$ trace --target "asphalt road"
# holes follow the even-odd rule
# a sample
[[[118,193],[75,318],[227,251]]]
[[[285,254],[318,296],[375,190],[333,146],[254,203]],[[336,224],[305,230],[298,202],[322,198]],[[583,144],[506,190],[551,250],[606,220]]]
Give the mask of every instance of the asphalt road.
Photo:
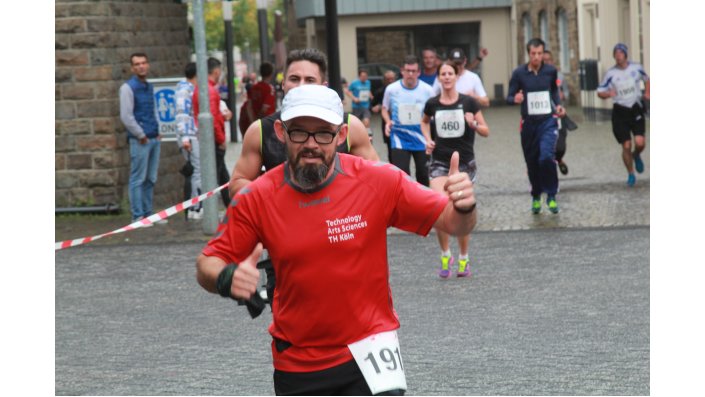
[[[483,232],[475,233],[471,245],[474,276],[470,279],[440,280],[435,274],[437,239],[403,234],[389,234],[391,278],[394,300],[401,322],[400,337],[410,395],[650,395],[650,343],[649,226],[620,227],[553,229]],[[266,330],[272,316],[268,313],[252,321],[242,306],[202,290],[195,281],[194,261],[203,244],[198,242],[115,246],[87,246],[55,253],[55,394],[61,395],[273,395],[270,339]]]

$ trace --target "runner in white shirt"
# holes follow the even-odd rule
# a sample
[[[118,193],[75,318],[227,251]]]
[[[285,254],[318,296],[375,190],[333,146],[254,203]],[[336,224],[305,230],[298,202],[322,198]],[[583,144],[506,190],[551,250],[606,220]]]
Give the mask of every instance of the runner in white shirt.
[[[645,117],[640,84],[643,80],[645,88],[643,98],[647,100],[650,98],[650,84],[649,77],[640,64],[628,62],[628,50],[625,44],[619,43],[614,47],[613,54],[616,64],[607,71],[597,91],[598,96],[603,99],[613,98],[612,124],[614,136],[622,147],[622,158],[628,173],[627,185],[631,187],[635,185],[636,179],[634,169],[639,173],[643,173],[644,165],[640,155],[645,147]],[[632,133],[634,137],[634,146],[631,137]]]
[[[461,48],[453,48],[449,54],[449,59],[459,65],[461,72],[458,77],[456,84],[456,89],[459,93],[473,97],[481,106],[488,107],[490,102],[481,80],[477,74],[466,69],[467,59]],[[437,78],[433,85],[433,89],[434,95],[440,95],[441,91],[441,86]]]

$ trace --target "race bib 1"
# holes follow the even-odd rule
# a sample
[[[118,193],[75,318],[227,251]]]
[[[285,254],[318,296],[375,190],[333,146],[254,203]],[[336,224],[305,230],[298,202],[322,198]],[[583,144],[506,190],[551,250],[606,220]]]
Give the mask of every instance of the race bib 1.
[[[365,102],[369,101],[370,95],[370,91],[366,90],[361,90],[359,93],[358,97],[359,101],[364,102]]]
[[[538,92],[531,92],[527,93],[527,109],[529,115],[543,115],[551,113],[551,109],[550,96],[548,91],[542,91]]]
[[[373,395],[381,392],[398,389],[406,390],[407,387],[399,345],[398,337],[396,331],[388,331],[373,335],[354,343],[347,345],[360,369]]]
[[[451,110],[437,110],[434,116],[437,135],[442,138],[455,138],[463,136],[465,129],[464,113],[462,109],[455,109]]]
[[[401,125],[420,125],[421,121],[421,112],[415,104],[399,104],[398,109],[398,117]]]

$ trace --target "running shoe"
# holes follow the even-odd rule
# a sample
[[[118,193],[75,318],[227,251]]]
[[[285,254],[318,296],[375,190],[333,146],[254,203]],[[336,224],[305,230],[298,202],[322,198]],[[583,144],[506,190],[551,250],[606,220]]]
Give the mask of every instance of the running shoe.
[[[561,174],[566,175],[568,174],[568,169],[567,165],[563,162],[559,162],[558,165],[559,171],[560,169]]]
[[[469,259],[459,259],[458,262],[458,268],[457,277],[467,277],[471,275],[470,268]]]
[[[627,184],[629,187],[633,187],[634,186],[636,182],[636,178],[634,174],[629,174],[628,177]]]
[[[557,203],[555,197],[548,196],[547,201],[546,201],[548,208],[551,213],[555,214],[559,212],[559,208]]]
[[[635,153],[633,155],[636,171],[639,173],[643,173],[644,169],[644,165],[642,159],[641,161],[640,155]]]
[[[450,275],[451,271],[451,267],[454,262],[454,259],[452,255],[450,256],[441,256],[441,268],[439,272],[439,276],[442,278],[448,278]]]
[[[533,214],[539,214],[541,210],[541,204],[540,197],[535,197],[533,198],[532,199],[532,209],[531,209]]]

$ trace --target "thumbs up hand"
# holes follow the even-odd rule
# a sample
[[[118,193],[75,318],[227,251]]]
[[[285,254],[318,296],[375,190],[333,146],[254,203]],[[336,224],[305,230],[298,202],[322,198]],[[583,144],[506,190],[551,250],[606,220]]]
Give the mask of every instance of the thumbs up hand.
[[[256,291],[260,276],[259,270],[256,267],[257,262],[261,255],[263,250],[263,245],[259,242],[252,252],[245,260],[238,264],[238,268],[234,271],[230,290],[231,296],[235,298],[248,300]]]
[[[444,189],[447,193],[454,207],[461,212],[470,211],[475,206],[476,202],[474,191],[473,184],[469,176],[466,172],[459,172],[459,154],[456,150],[451,157],[448,178],[444,186]]]

